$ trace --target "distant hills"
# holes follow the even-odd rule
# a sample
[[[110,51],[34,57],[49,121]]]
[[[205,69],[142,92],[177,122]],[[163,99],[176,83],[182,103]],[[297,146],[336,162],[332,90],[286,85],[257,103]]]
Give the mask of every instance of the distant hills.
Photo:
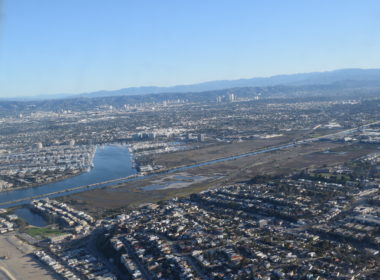
[[[64,98],[76,98],[80,97],[85,98],[119,96],[133,96],[164,93],[193,93],[220,90],[233,88],[252,87],[287,86],[297,86],[330,85],[341,87],[380,87],[380,69],[340,69],[342,70],[283,75],[278,75],[270,77],[263,77],[247,79],[210,81],[202,83],[187,85],[180,85],[168,87],[145,86],[143,87],[132,87],[109,91],[105,90],[79,94],[64,94],[44,95],[33,97],[22,98],[24,100],[63,99]],[[12,100],[20,100],[21,98],[12,98]]]
[[[101,91],[83,94],[62,96],[58,95],[33,99],[7,99],[0,100],[0,116],[17,116],[21,113],[29,114],[33,112],[41,111],[58,112],[95,110],[109,108],[122,108],[126,105],[131,105],[145,103],[158,103],[166,101],[177,102],[215,102],[219,98],[225,98],[232,92],[241,100],[255,100],[255,102],[290,102],[304,100],[310,101],[317,100],[331,100],[364,99],[380,98],[380,69],[345,69],[336,71],[275,76],[267,78],[258,78],[227,81],[215,81],[191,85],[168,87],[151,87],[129,88],[112,91]]]
[[[372,86],[380,86],[380,69],[344,69],[340,70],[286,75],[278,75],[270,77],[257,78],[233,80],[227,80],[213,81],[189,85],[181,85],[169,87],[157,87],[153,86],[145,87],[133,87],[110,91],[99,91],[74,95],[70,95],[70,97],[101,97],[127,95],[140,95],[160,93],[176,93],[199,92],[241,87],[260,87],[284,85],[295,86],[320,85],[334,84],[341,85],[347,84],[347,86],[361,87]]]

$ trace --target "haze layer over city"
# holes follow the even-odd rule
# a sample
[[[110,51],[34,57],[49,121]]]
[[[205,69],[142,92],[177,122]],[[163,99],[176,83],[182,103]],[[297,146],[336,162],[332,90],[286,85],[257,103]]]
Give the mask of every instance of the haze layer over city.
[[[90,1],[2,0],[0,8],[0,279],[11,280],[87,280],[192,280],[252,279],[257,280],[349,280],[380,279],[380,55],[380,4],[376,1],[296,1],[194,0]]]

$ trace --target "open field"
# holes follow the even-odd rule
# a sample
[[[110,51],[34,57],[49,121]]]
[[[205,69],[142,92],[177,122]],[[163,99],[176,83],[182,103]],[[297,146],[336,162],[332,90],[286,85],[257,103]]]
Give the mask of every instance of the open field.
[[[211,178],[207,176],[200,176],[192,175],[186,172],[180,172],[182,173],[177,173],[170,175],[151,181],[152,185],[147,186],[140,188],[145,191],[153,190],[168,189],[183,188],[188,187],[192,185],[202,183],[209,180],[210,179],[216,179],[220,176],[211,177]]]
[[[324,130],[312,131],[307,130],[305,131],[297,131],[289,133],[279,137],[263,139],[257,139],[241,141],[236,141],[229,143],[217,144],[200,148],[199,149],[169,153],[164,153],[153,155],[152,154],[151,159],[156,165],[161,165],[168,169],[180,166],[190,165],[212,160],[251,152],[268,147],[289,143],[296,140],[334,133],[340,130],[335,129],[328,129],[330,130],[322,129]]]
[[[371,145],[352,144],[326,143],[320,142],[308,145],[261,155],[255,158],[247,159],[249,158],[243,159],[239,165],[242,167],[229,176],[228,182],[241,181],[248,180],[253,177],[260,175],[270,175],[274,176],[279,175],[288,175],[307,168],[315,168],[340,164],[360,157],[372,152],[378,151],[377,146]],[[338,153],[326,153],[326,151],[334,151],[336,150],[342,151]],[[229,166],[223,166],[224,170],[228,170]]]
[[[140,181],[125,183],[112,187],[84,192],[61,198],[75,207],[87,211],[96,216],[107,215],[111,214],[123,208],[129,209],[148,202],[156,202],[178,196],[183,196],[198,192],[205,189],[222,185],[234,182],[245,181],[259,175],[288,175],[306,168],[312,168],[339,164],[379,150],[377,145],[351,144],[323,142],[317,142],[309,144],[282,150],[247,157],[215,164],[188,169],[184,172],[157,175]],[[143,190],[143,188],[162,182],[168,183],[176,175],[185,176],[201,176],[207,178],[200,181],[189,182],[185,186],[174,188],[167,188],[156,190]]]
[[[25,229],[25,231],[26,233],[33,237],[38,237],[38,236],[46,238],[57,235],[61,234],[61,232],[57,230],[45,227],[29,227]]]
[[[35,251],[33,247],[20,240],[16,237],[11,235],[0,235],[0,257],[7,256],[9,259],[0,259],[0,279],[5,276],[5,279],[17,280],[26,279],[34,279],[45,280],[60,279],[47,270],[36,260],[31,256],[31,252]]]
[[[196,164],[202,162],[216,159],[224,157],[227,157],[250,152],[267,147],[281,144],[289,142],[291,138],[287,136],[278,137],[267,139],[260,139],[250,140],[239,142],[226,143],[204,147],[194,150],[183,151],[171,153],[167,153],[157,154],[152,156],[152,160],[155,164],[163,166],[168,169],[176,167],[181,166]]]

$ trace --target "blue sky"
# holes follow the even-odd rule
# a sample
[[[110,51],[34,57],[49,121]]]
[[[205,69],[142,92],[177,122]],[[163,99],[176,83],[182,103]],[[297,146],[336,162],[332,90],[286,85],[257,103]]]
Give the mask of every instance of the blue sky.
[[[8,97],[63,93],[80,93],[106,89],[110,90],[133,86],[157,85],[164,86],[195,83],[212,80],[247,78],[279,74],[322,71],[344,68],[380,68],[380,1],[376,0],[317,0],[113,0],[0,0],[1,5],[0,34],[0,97]]]

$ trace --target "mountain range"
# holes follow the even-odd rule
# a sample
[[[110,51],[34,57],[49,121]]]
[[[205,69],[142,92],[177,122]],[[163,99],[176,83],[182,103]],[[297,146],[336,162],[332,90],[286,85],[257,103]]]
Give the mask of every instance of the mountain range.
[[[333,84],[344,87],[367,87],[380,86],[380,69],[342,69],[332,71],[282,75],[278,75],[270,77],[263,77],[246,79],[230,80],[224,80],[212,81],[188,85],[180,85],[168,87],[147,86],[139,87],[132,87],[115,90],[104,90],[79,94],[66,94],[42,95],[26,99],[56,99],[60,98],[95,97],[121,96],[140,95],[163,93],[175,93],[198,92],[244,87],[262,87],[283,85],[290,86],[327,85]]]

